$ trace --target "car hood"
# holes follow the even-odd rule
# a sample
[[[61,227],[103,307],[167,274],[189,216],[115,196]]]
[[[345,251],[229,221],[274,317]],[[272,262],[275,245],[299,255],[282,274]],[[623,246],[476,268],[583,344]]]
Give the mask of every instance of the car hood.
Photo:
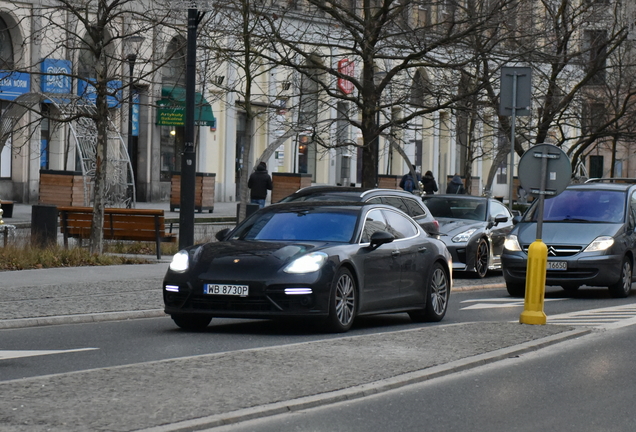
[[[231,240],[222,242],[208,243],[200,246],[194,253],[195,271],[201,274],[211,274],[225,278],[242,278],[248,273],[253,276],[274,274],[295,259],[309,252],[325,248],[329,243],[321,243],[305,242],[299,243]]]
[[[440,226],[439,231],[443,237],[445,235],[452,237],[465,231],[472,228],[481,229],[485,226],[485,222],[481,221],[477,221],[464,219],[444,218],[437,218],[438,222]]]
[[[558,245],[577,245],[586,246],[599,236],[615,236],[623,224],[599,223],[561,222],[544,222],[542,226],[542,241],[547,244]],[[536,223],[520,223],[511,234],[517,234],[519,243],[523,245],[528,245],[536,240]]]

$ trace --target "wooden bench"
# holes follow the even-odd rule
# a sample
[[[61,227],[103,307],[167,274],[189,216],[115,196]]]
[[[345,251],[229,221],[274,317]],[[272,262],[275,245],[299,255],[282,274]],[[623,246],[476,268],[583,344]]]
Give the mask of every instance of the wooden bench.
[[[161,259],[161,251],[160,246],[161,242],[176,242],[177,238],[175,234],[165,232],[164,210],[158,209],[138,209],[116,208],[104,208],[104,224],[103,235],[105,240],[148,241],[155,241],[157,258]],[[64,246],[68,248],[68,237],[77,238],[81,240],[90,238],[90,231],[93,214],[93,207],[69,207],[59,206],[58,210],[60,219],[60,231],[64,237]]]
[[[2,208],[3,212],[3,217],[10,218],[12,218],[14,203],[13,201],[5,200],[0,200],[0,208]]]

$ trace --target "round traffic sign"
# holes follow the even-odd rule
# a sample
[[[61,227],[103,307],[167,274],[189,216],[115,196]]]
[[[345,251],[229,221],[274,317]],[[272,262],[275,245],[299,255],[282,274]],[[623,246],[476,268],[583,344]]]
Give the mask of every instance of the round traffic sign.
[[[519,163],[518,170],[519,180],[522,188],[530,194],[536,197],[543,194],[545,198],[550,198],[559,194],[570,184],[572,173],[571,163],[569,158],[565,152],[560,148],[551,144],[538,144],[527,150],[522,156]],[[541,183],[542,163],[543,159],[547,162],[545,172],[545,185],[543,191],[541,191]]]

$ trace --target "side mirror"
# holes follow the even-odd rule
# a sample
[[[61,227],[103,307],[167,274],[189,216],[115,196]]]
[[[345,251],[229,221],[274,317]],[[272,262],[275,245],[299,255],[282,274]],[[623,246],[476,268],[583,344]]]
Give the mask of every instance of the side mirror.
[[[514,216],[512,220],[513,224],[515,225],[519,223],[521,221],[522,217],[523,216]]]
[[[371,235],[370,240],[370,244],[372,248],[376,248],[383,244],[389,243],[394,241],[395,237],[389,233],[385,231],[376,231]]]
[[[508,217],[507,216],[503,214],[500,214],[496,216],[494,220],[495,224],[496,225],[500,223],[503,223],[508,221]]]
[[[218,241],[224,241],[226,238],[228,233],[231,231],[230,228],[224,228],[216,233],[215,236]]]

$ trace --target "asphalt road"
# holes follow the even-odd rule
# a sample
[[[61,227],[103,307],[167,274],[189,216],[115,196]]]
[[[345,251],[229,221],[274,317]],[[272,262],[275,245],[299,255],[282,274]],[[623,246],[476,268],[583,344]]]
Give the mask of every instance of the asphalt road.
[[[208,429],[217,432],[341,431],[356,432],[383,432],[393,430],[404,432],[434,432],[467,431],[476,432],[597,431],[631,432],[636,428],[636,418],[633,413],[633,392],[636,387],[636,377],[633,372],[636,355],[636,327],[631,326],[620,329],[592,334],[537,351],[464,372],[357,400],[242,423],[237,425]]]
[[[284,345],[352,336],[376,334],[459,323],[481,322],[516,322],[523,309],[523,299],[510,298],[504,288],[453,292],[448,312],[442,323],[418,324],[412,322],[406,313],[359,318],[350,332],[344,335],[324,334],[320,326],[304,324],[299,322],[280,322],[261,320],[214,319],[206,332],[190,333],[179,330],[169,317],[40,327],[5,330],[0,333],[1,349],[26,352],[29,356],[17,361],[3,363],[0,375],[0,381],[99,368],[111,367],[192,356]],[[611,299],[604,289],[583,289],[574,295],[557,288],[548,288],[544,309],[550,322],[553,318],[587,310],[620,308],[632,305],[636,308],[636,294],[626,299]],[[595,323],[588,313],[582,325],[607,325],[608,313],[604,311],[601,323]],[[621,320],[636,315],[635,310],[630,312],[618,311]],[[56,355],[42,355],[42,351]]]

